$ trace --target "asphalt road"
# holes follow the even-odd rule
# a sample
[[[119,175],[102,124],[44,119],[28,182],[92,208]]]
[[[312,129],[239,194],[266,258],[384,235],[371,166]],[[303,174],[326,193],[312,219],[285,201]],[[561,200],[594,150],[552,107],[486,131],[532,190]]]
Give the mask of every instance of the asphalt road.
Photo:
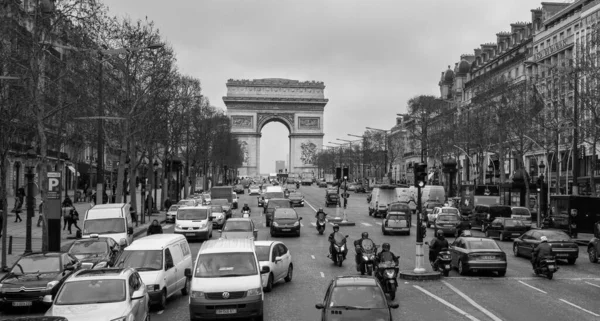
[[[600,320],[600,265],[589,263],[584,247],[580,247],[580,257],[575,265],[562,265],[552,281],[534,276],[528,259],[513,257],[511,241],[497,241],[509,259],[506,277],[498,277],[491,274],[479,274],[463,277],[453,270],[450,276],[439,281],[423,282],[407,282],[400,280],[396,301],[401,307],[393,311],[394,320]],[[320,311],[313,306],[320,302],[331,279],[339,275],[357,275],[351,248],[348,258],[341,267],[334,266],[332,261],[327,258],[328,248],[327,236],[331,231],[330,224],[323,236],[318,234],[314,226],[315,208],[324,207],[324,188],[302,186],[300,190],[305,196],[307,206],[295,209],[303,219],[301,237],[275,237],[287,245],[291,252],[295,269],[293,282],[276,284],[271,293],[265,293],[265,320],[320,320]],[[415,247],[415,235],[414,226],[410,236],[382,236],[380,220],[368,216],[366,195],[351,193],[346,212],[348,220],[355,222],[356,226],[340,228],[342,232],[348,235],[351,241],[359,237],[366,230],[377,245],[388,241],[392,246],[392,251],[401,257],[400,262],[401,270],[414,269]],[[153,311],[152,321],[172,321],[189,320],[188,299],[179,294],[169,300],[165,311]],[[247,202],[252,208],[252,217],[259,228],[259,240],[271,239],[255,196],[240,195],[240,207]],[[333,208],[325,209],[330,217],[342,216],[342,210]],[[195,256],[202,243],[193,242],[191,247]],[[165,225],[165,233],[172,232],[172,225]],[[429,229],[427,234],[430,239],[434,231]],[[214,233],[213,238],[218,238],[218,233]],[[7,315],[0,315],[3,320]]]

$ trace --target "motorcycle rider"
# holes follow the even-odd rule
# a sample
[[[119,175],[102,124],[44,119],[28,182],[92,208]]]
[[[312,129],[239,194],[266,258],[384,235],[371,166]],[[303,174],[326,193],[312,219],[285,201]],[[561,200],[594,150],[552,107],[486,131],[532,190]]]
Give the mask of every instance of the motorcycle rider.
[[[552,252],[551,247],[546,236],[541,236],[540,241],[541,241],[535,248],[532,253],[532,255],[531,262],[534,270],[535,270],[539,263],[539,261],[547,256],[552,256]]]
[[[378,254],[377,255],[376,260],[376,264],[378,264],[382,262],[393,261],[397,266],[399,263],[399,257],[397,256],[392,252],[390,250],[391,247],[389,243],[383,243],[382,246],[382,251]]]
[[[242,212],[248,211],[249,214],[251,212],[251,210],[247,203],[245,203],[242,209]]]
[[[429,246],[429,259],[431,264],[434,265],[433,264],[436,260],[439,253],[442,249],[450,247],[449,246],[449,242],[445,239],[443,231],[439,230],[438,230],[436,234],[436,238],[433,239]]]
[[[354,242],[354,246],[356,251],[355,262],[356,260],[357,269],[358,271],[362,271],[361,266],[362,244],[362,240],[367,239],[369,239],[369,236],[367,232],[363,232],[361,235],[361,239],[355,240]]]
[[[319,208],[315,215],[316,220],[317,219],[319,218],[319,214],[321,214],[321,212],[324,216],[328,215],[324,212],[323,208]],[[338,227],[339,229],[339,226]]]
[[[339,225],[335,224],[333,226],[333,232],[329,235],[328,240],[330,243],[329,252],[330,256],[333,255],[333,248],[335,241],[334,242],[334,237],[335,233],[338,233],[340,228],[339,229]],[[347,247],[346,250],[343,254],[345,260],[347,252]],[[320,210],[322,210],[321,208]]]

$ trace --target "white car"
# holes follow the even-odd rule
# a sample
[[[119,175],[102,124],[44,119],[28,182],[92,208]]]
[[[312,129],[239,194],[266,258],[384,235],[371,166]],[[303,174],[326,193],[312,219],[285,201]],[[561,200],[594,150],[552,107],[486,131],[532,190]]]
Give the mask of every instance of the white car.
[[[232,195],[232,207],[233,209],[237,209],[238,207],[238,201],[239,199],[237,193],[233,192]]]
[[[292,256],[287,247],[282,242],[268,240],[270,241],[255,241],[255,249],[261,268],[265,267],[269,267],[270,272],[268,273],[261,274],[263,287],[265,292],[270,292],[274,284],[282,280],[286,282],[292,282],[293,270]]]
[[[255,185],[251,185],[249,188],[249,195],[260,195],[261,191],[259,186]]]

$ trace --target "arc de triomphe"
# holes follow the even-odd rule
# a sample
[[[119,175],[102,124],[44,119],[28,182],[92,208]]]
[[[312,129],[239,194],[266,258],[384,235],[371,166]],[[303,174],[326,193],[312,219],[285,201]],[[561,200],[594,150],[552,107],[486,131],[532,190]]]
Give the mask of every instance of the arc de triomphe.
[[[232,122],[232,132],[241,143],[244,150],[244,162],[239,171],[239,176],[256,176],[260,174],[260,141],[262,128],[268,123],[275,121],[283,124],[288,128],[290,143],[289,158],[286,165],[291,173],[317,173],[317,168],[314,164],[316,154],[322,148],[323,140],[323,124],[324,108],[328,101],[324,96],[325,86],[323,82],[310,81],[304,82],[293,80],[274,78],[268,79],[242,80],[227,80],[227,95],[223,99]]]

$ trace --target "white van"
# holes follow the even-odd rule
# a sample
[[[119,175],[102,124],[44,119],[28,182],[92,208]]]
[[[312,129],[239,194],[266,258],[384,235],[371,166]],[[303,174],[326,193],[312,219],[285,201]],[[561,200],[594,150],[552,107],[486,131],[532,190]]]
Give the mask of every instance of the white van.
[[[177,208],[177,214],[175,218],[174,234],[183,234],[187,239],[198,239],[207,240],[211,238],[213,229],[212,224],[213,217],[211,215],[212,210],[211,206],[186,206]]]
[[[262,286],[261,274],[270,272],[270,268],[266,266],[261,269],[255,251],[254,241],[248,239],[221,239],[204,242],[199,250],[194,267],[194,271],[189,270],[185,273],[192,278],[191,294],[189,301],[190,320],[197,320],[219,318],[227,319],[240,318],[253,318],[257,320],[263,320],[263,305],[264,297]]]
[[[282,187],[280,186],[267,186],[265,191],[263,192],[268,193],[275,192],[279,192],[283,193],[284,191]]]
[[[110,237],[122,247],[130,245],[133,241],[133,223],[130,212],[130,205],[125,203],[115,203],[111,204],[102,204],[96,205],[86,211],[84,218],[82,236],[84,238],[90,238],[93,234],[102,237]]]
[[[443,186],[427,185],[423,188],[422,193],[422,203],[425,207],[426,206],[428,202],[437,203],[444,203],[446,199],[445,190]]]
[[[150,299],[150,304],[155,305],[161,310],[165,308],[167,298],[175,294],[180,290],[183,295],[187,295],[190,291],[190,280],[185,274],[185,269],[191,269],[193,265],[190,247],[185,237],[181,235],[171,234],[156,234],[138,239],[123,251],[116,262],[115,267],[122,268],[136,268],[147,289]]]

